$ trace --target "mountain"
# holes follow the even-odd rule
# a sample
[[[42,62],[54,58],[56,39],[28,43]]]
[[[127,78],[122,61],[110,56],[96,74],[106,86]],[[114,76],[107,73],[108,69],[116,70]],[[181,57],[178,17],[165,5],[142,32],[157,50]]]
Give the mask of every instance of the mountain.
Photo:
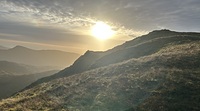
[[[25,75],[26,73],[26,75],[42,72],[49,71],[49,67],[50,68],[52,67],[42,66],[40,67],[28,65],[11,62],[5,61],[0,61],[0,75]]]
[[[33,72],[31,71],[35,71],[33,70],[35,69],[31,70],[32,68],[31,67],[29,68],[19,64],[12,62],[4,61],[0,61],[0,75],[7,75],[5,74],[13,75],[17,75],[30,74]]]
[[[151,32],[148,34],[126,42],[124,44],[117,46],[114,48],[104,52],[98,52],[88,51],[83,55],[76,60],[72,66],[68,67],[65,69],[54,75],[44,78],[41,79],[35,82],[27,88],[27,89],[32,87],[41,83],[50,81],[54,79],[68,76],[79,73],[96,68],[107,65],[113,64],[127,60],[133,58],[137,58],[145,56],[150,55],[158,51],[162,48],[169,46],[173,44],[178,44],[187,43],[187,42],[200,40],[200,33],[186,32],[178,32],[167,30],[158,30]]]
[[[166,30],[162,30],[160,31],[155,31],[127,42],[110,50],[103,52],[98,52],[88,51],[78,59],[75,61],[73,65],[56,74],[39,80],[23,91],[18,93],[7,99],[0,101],[0,111],[15,110],[52,110],[73,111],[77,110],[82,111],[147,111],[145,110],[154,111],[199,111],[200,107],[199,103],[200,97],[200,38],[200,33],[185,33]]]
[[[63,68],[72,64],[79,56],[79,54],[68,52],[59,51],[55,50],[35,50],[31,49],[21,46],[17,46],[15,47],[10,49],[4,50],[0,50],[0,61],[7,61],[19,63],[31,65],[38,66],[47,66],[56,67],[53,69]]]
[[[17,74],[19,75],[7,74],[9,73],[3,74],[5,75],[0,74],[0,99],[2,99],[8,97],[17,92],[23,89],[27,86],[31,84],[33,82],[43,77],[49,76],[56,73],[57,72],[59,71],[56,70],[51,70],[53,71],[39,72],[41,73],[31,74],[21,75]]]
[[[10,96],[14,93],[23,89],[27,86],[39,79],[43,77],[49,76],[59,71],[56,70],[52,70],[50,71],[49,67],[39,67],[22,64],[20,64],[12,62],[4,61],[0,61],[0,99],[5,98]]]

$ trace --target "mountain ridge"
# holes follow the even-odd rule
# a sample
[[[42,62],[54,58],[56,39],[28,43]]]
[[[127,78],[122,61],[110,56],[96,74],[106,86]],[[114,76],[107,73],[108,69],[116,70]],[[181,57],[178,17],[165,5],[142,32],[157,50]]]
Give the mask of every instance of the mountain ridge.
[[[43,78],[37,81],[31,85],[26,88],[30,88],[43,82],[47,82],[54,79],[62,77],[68,76],[85,71],[114,63],[116,63],[120,61],[125,60],[132,58],[134,58],[134,56],[125,55],[127,54],[134,53],[133,47],[132,49],[129,47],[135,46],[139,44],[141,44],[141,46],[146,46],[139,52],[143,54],[138,55],[139,50],[136,47],[137,51],[136,56],[141,57],[141,56],[145,56],[145,53],[144,52],[146,51],[147,55],[154,53],[150,51],[152,50],[153,49],[154,51],[155,52],[159,50],[154,50],[162,47],[156,48],[157,47],[156,45],[161,46],[163,47],[169,43],[172,42],[177,42],[177,44],[181,44],[181,42],[188,42],[198,40],[200,40],[200,33],[178,32],[167,30],[155,30],[157,31],[153,31],[146,35],[141,36],[132,40],[128,41],[121,45],[114,47],[114,48],[104,52],[99,51],[97,52],[92,51],[88,51],[74,62],[74,64],[69,67],[68,67],[56,74],[49,77]],[[164,39],[162,38],[166,39],[162,41],[166,44],[161,43],[160,40],[157,40],[157,44],[155,45],[154,43],[153,45],[152,40],[157,39]],[[149,41],[150,45],[148,46],[142,45],[142,43],[148,43]],[[101,59],[104,57],[109,56],[110,53],[112,55],[104,60]],[[126,51],[127,47],[128,48],[130,48],[131,49]],[[155,47],[154,48],[151,48],[151,45]],[[170,39],[168,41],[164,41],[168,39]],[[180,39],[183,38],[184,40]],[[147,52],[149,51],[152,53]],[[103,65],[100,64],[103,63]],[[115,52],[120,52],[118,53]],[[117,56],[118,58],[115,57]],[[124,50],[124,54],[123,52]],[[96,61],[96,65],[95,63]]]
[[[17,45],[14,47],[7,50],[33,50],[35,49],[28,48],[24,46],[18,45]]]
[[[50,67],[40,67],[34,66],[23,64],[16,63],[14,62],[4,61],[0,61],[0,75],[7,75],[5,74],[14,75],[22,75],[26,74],[29,75],[33,73],[38,73],[46,71],[48,71]]]
[[[8,49],[4,50],[0,50],[0,61],[7,61],[19,63],[31,65],[38,66],[38,65],[43,66],[49,66],[49,65],[53,67],[61,69],[70,65],[81,55],[74,53],[61,51],[55,50],[35,50],[22,46],[15,46],[15,47]]]
[[[12,48],[7,48],[7,50],[21,49],[24,49],[38,51],[52,51],[63,52],[73,54],[77,54],[79,53],[71,52],[63,51],[59,50],[49,49],[35,49],[29,48],[21,45],[17,45]]]
[[[16,110],[55,110],[72,111],[77,110],[88,111],[92,110],[111,111],[133,111],[156,110],[162,111],[167,110],[178,110],[187,111],[189,110],[198,111],[200,108],[198,104],[200,89],[199,83],[200,79],[200,69],[199,71],[200,63],[200,40],[197,40],[178,44],[172,44],[169,46],[163,47],[158,51],[156,53],[138,58],[133,58],[128,60],[82,72],[71,76],[59,78],[48,82],[43,83],[17,94],[10,98],[0,102],[0,109],[2,111],[11,109]]]
[[[41,67],[33,66],[22,64],[20,64],[12,62],[4,61],[0,61],[0,95],[0,99],[2,99],[11,96],[12,94],[17,92],[25,88],[25,87],[29,85],[33,82],[43,77],[49,76],[59,71],[57,70],[49,70],[52,68],[48,67]]]

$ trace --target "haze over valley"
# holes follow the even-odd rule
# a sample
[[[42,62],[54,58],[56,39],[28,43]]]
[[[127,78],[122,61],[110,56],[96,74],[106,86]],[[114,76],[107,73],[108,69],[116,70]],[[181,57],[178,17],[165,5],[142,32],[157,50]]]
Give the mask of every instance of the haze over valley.
[[[61,69],[71,65],[80,55],[75,53],[67,52],[56,50],[35,50],[27,48],[23,46],[15,46],[15,47],[8,49],[0,49],[0,61],[7,61],[14,62],[22,64],[37,66],[48,66],[52,68],[50,69]]]

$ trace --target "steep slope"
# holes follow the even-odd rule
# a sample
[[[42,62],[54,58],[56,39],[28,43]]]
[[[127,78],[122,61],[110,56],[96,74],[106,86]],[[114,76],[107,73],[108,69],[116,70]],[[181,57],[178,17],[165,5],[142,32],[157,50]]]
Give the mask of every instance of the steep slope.
[[[54,79],[72,75],[78,73],[96,68],[107,65],[113,64],[127,60],[133,58],[137,58],[149,55],[154,53],[158,51],[162,48],[174,44],[179,44],[186,43],[192,41],[200,40],[200,34],[198,33],[193,33],[177,32],[166,30],[157,30],[159,31],[154,31],[149,33],[149,34],[139,37],[114,48],[104,52],[98,52],[88,51],[82,56],[78,59],[77,59],[73,65],[58,73],[49,77],[43,78],[37,81],[28,87],[26,88],[30,88],[44,82],[47,82]]]
[[[104,56],[98,60],[93,64],[92,63],[91,68],[95,68],[107,65],[116,63],[133,58],[137,58],[148,55],[152,54],[158,51],[162,48],[168,46],[170,46],[172,44],[179,44],[186,43],[192,41],[200,40],[200,37],[194,37],[187,35],[189,36],[181,35],[178,35],[174,36],[162,37],[150,40],[139,44],[124,48],[124,49],[116,51],[112,53],[108,54]]]
[[[0,75],[0,99],[2,99],[8,97],[17,92],[21,90],[32,83],[33,82],[43,77],[49,76],[56,73],[57,72],[58,72],[57,70],[53,70],[53,71],[42,72],[40,73],[34,74],[20,75],[22,74],[18,75],[9,75],[11,74]]]
[[[71,76],[53,80],[36,86],[37,87],[32,88],[17,94],[10,98],[0,102],[0,111],[13,110],[51,110],[76,111],[74,110],[89,111],[141,111],[149,110],[154,111],[169,111],[173,110],[190,111],[196,111],[200,110],[199,100],[200,100],[200,50],[200,39],[195,41],[189,41],[185,43],[167,45],[156,52],[152,54],[137,58],[133,58],[122,62],[91,70]]]
[[[79,54],[68,52],[59,51],[55,50],[34,50],[21,46],[16,46],[16,47],[6,50],[0,50],[0,61],[8,61],[20,63],[32,65],[36,66],[40,65],[41,66],[52,66],[56,67],[63,68],[72,64],[79,56]]]

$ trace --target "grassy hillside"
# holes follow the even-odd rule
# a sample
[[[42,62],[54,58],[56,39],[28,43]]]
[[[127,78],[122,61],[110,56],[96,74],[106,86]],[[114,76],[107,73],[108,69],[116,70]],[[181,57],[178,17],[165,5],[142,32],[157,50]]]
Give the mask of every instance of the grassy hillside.
[[[103,67],[97,68],[67,77],[57,79],[41,84],[17,94],[10,98],[0,102],[0,111],[15,110],[20,110],[24,111],[31,110],[45,110],[82,111],[144,111],[148,110],[153,111],[199,111],[200,107],[199,103],[200,97],[200,41],[196,39],[194,40],[187,40],[187,42],[173,43],[173,42],[161,47],[151,54],[123,61]]]
[[[114,48],[104,52],[98,52],[88,51],[83,55],[75,61],[73,65],[67,68],[56,74],[39,80],[30,85],[27,89],[35,86],[44,82],[47,82],[57,78],[66,77],[75,74],[90,70],[104,66],[117,63],[128,60],[132,58],[138,58],[150,55],[155,53],[161,49],[165,47],[178,44],[189,43],[192,41],[199,41],[200,39],[200,35],[199,33],[195,33],[177,32],[166,30],[158,30],[160,31],[155,31],[151,32],[148,34],[126,42],[124,44],[117,46]]]

